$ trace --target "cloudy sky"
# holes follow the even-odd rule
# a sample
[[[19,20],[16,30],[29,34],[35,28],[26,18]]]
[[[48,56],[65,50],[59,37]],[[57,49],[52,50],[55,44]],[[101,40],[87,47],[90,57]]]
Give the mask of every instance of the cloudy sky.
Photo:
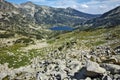
[[[63,8],[70,7],[78,10],[84,12],[94,14],[101,14],[110,10],[118,6],[120,6],[120,0],[6,0],[10,2],[19,4],[22,3],[29,1],[31,1],[36,4],[43,5],[45,5],[60,8],[58,7]]]

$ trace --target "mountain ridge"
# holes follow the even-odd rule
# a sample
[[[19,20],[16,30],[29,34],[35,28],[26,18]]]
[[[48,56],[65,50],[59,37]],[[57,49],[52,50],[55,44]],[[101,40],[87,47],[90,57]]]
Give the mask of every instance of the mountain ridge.
[[[90,28],[100,28],[104,27],[102,28],[107,27],[113,27],[119,25],[120,25],[120,6],[117,7],[101,15],[100,17],[89,20],[84,23],[84,25],[90,26],[88,27]]]
[[[98,17],[98,15],[94,15],[86,13],[81,12],[72,8],[56,8],[47,6],[43,6],[35,4],[31,2],[28,2],[20,4],[22,5],[21,11],[22,10],[24,10],[23,13],[25,12],[26,15],[26,13],[32,15],[33,18],[35,19],[36,23],[41,24],[48,24],[52,26],[54,26],[51,24],[61,24],[70,26],[71,22],[73,27],[75,22],[76,23],[79,24],[86,20],[96,17]],[[68,23],[70,24],[67,24]]]

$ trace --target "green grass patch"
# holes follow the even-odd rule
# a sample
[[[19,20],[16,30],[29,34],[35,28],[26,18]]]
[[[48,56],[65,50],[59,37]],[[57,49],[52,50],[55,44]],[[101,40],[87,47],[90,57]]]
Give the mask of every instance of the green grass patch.
[[[21,47],[25,47],[25,45],[21,44],[15,44],[15,45],[4,48],[0,48],[1,52],[0,50],[0,64],[9,63],[9,67],[18,68],[22,66],[28,65],[32,62],[29,62],[35,57],[39,56],[40,57],[44,57],[47,52],[48,54],[47,50],[50,48],[33,49],[27,52],[25,52],[20,50]]]
[[[25,47],[27,45],[23,44],[16,44],[11,46],[5,47],[0,48],[0,53],[3,53],[7,51],[11,52],[15,52],[22,47]]]
[[[105,41],[98,41],[94,43],[93,42],[93,46],[96,46],[101,45],[107,42]]]
[[[63,34],[57,36],[53,39],[49,39],[48,42],[49,43],[55,45],[60,45],[65,43],[68,42],[73,41],[71,40],[77,41],[78,44],[76,45],[83,45],[83,44],[87,47],[97,46],[102,44],[106,43],[111,40],[120,39],[120,26],[116,27],[110,28],[105,28],[93,30],[83,31],[77,31],[79,30],[71,32]],[[82,41],[87,41],[85,42]]]

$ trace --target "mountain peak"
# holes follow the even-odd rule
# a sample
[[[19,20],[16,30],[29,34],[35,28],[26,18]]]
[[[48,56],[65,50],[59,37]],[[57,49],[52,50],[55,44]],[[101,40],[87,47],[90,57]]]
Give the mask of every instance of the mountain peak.
[[[30,6],[34,5],[34,3],[30,1],[27,1],[27,2],[20,4],[23,5],[29,5]]]
[[[31,8],[35,7],[35,4],[33,2],[30,1],[20,4],[21,6],[21,8]]]
[[[69,7],[67,7],[66,10],[76,10],[76,9]]]
[[[68,7],[65,9],[72,9],[74,8]]]
[[[25,2],[25,4],[34,4],[30,1],[26,1],[28,2]]]

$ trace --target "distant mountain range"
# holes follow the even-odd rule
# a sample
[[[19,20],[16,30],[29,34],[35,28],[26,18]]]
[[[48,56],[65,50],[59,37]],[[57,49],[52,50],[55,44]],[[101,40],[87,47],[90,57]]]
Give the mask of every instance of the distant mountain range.
[[[62,25],[73,26],[78,25],[84,22],[85,21],[96,17],[100,15],[94,15],[81,12],[71,8],[70,7],[66,8],[55,8],[46,6],[42,6],[34,4],[35,3],[29,2],[23,3],[19,5],[9,3],[9,2],[3,0],[0,2],[1,6],[0,4],[0,10],[3,10],[1,11],[7,13],[7,15],[9,15],[8,10],[11,14],[12,12],[12,15],[21,15],[20,19],[21,18],[24,17],[28,19],[27,22],[30,21],[33,23],[37,24],[43,26],[41,25],[46,25],[50,27],[50,26],[57,25]],[[44,27],[45,29],[45,26]]]
[[[34,4],[31,2],[25,2],[27,3],[23,3],[18,6],[18,7],[23,14],[32,21],[39,25],[46,25],[50,26],[59,25],[63,25],[74,26],[80,24],[85,21],[96,17],[99,15],[94,15],[81,12],[71,8],[70,7],[66,8],[55,8],[46,6],[42,6]]]

